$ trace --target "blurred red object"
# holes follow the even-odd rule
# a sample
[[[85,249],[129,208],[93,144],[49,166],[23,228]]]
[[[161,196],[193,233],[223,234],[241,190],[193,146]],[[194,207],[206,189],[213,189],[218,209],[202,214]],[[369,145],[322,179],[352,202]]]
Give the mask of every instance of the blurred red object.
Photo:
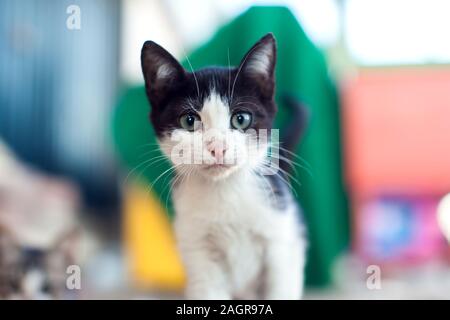
[[[357,78],[347,84],[343,91],[343,119],[346,171],[347,181],[351,190],[359,194],[366,194],[382,192],[390,192],[406,194],[423,194],[442,195],[450,191],[450,68],[394,68],[392,69],[368,69],[361,72]]]
[[[399,68],[385,69],[364,69],[353,79],[346,84],[342,91],[342,107],[345,167],[346,180],[353,209],[353,247],[359,256],[369,261],[386,264],[406,262],[411,263],[443,258],[447,247],[436,221],[435,206],[441,197],[450,191],[450,68]]]

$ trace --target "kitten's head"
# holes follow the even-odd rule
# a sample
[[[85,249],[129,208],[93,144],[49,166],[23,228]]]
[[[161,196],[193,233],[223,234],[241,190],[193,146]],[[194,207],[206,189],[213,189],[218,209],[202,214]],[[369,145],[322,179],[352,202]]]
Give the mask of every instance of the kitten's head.
[[[265,161],[268,144],[265,134],[269,135],[277,108],[274,99],[275,82],[274,73],[276,58],[276,44],[272,34],[267,34],[256,43],[243,58],[239,66],[229,68],[211,67],[189,72],[183,68],[175,58],[163,48],[150,40],[145,43],[142,50],[141,59],[147,95],[152,107],[150,118],[162,149],[181,173],[194,172],[215,180],[223,178],[243,168],[252,169],[260,167]]]

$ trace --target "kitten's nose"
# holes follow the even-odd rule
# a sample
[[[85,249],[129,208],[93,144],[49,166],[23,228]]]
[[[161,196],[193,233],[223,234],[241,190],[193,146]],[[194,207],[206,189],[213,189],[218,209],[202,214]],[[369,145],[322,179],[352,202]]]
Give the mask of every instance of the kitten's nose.
[[[217,165],[218,164],[223,164],[224,162],[224,157],[227,150],[227,145],[223,142],[222,142],[215,141],[207,145],[207,149],[210,153],[216,160]]]

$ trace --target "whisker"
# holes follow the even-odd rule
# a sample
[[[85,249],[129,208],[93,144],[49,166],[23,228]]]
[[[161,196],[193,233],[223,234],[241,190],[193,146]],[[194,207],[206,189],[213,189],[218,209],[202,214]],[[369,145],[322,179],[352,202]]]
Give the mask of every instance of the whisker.
[[[284,170],[279,167],[276,168],[290,179],[288,180],[292,180],[296,183],[301,187],[302,185],[298,179],[293,176],[293,175],[288,172]],[[285,181],[289,186],[291,184],[281,175],[278,176]],[[270,165],[270,163],[264,163],[263,161],[263,164],[271,166]]]
[[[290,168],[296,173],[294,174],[298,174],[296,165],[301,168],[303,168],[302,166],[289,159],[279,155],[278,157],[271,155],[270,158],[273,158],[281,161],[285,163],[290,166]]]
[[[160,155],[154,155],[159,157],[161,156],[165,156],[165,155],[161,149],[151,149],[146,151],[140,155],[138,156],[140,157],[147,156],[153,153],[160,153]]]
[[[272,141],[272,147],[278,148],[278,149],[283,151],[296,158],[300,161],[302,161],[304,165],[308,167],[309,170],[312,170],[312,166],[304,159],[295,153],[281,146],[280,143],[273,142]],[[277,144],[275,145],[273,145],[273,144]]]
[[[283,177],[283,175],[278,175],[279,178],[285,183],[286,183],[286,186],[293,192],[296,197],[298,197],[298,195],[296,191],[292,186],[290,182]],[[294,177],[295,182],[300,186],[301,186],[301,183],[297,180]],[[282,171],[279,167],[278,170]],[[262,167],[261,170],[263,170]]]
[[[193,106],[194,104],[191,98],[188,98],[188,103],[182,104],[181,106],[183,111],[190,110],[191,110],[195,113],[197,113],[197,111]]]
[[[147,196],[149,196],[151,191],[153,190],[154,185],[158,182],[160,178],[167,174],[169,174],[179,166],[182,164],[180,164],[173,166],[166,170],[157,177],[150,185],[147,191]]]
[[[149,159],[141,163],[136,166],[129,172],[125,178],[122,183],[122,187],[124,186],[129,178],[133,173],[135,171],[139,168],[146,164],[147,164],[153,159]]]
[[[227,56],[228,58],[228,94],[229,104],[231,104],[231,70],[229,48],[228,46]]]
[[[144,168],[140,170],[139,174],[134,178],[139,181],[142,175],[150,166],[154,166],[154,168],[159,168],[164,161],[163,160],[165,159],[159,159],[156,161],[151,161],[151,162],[146,164]],[[124,181],[124,185],[125,183],[127,181]],[[155,160],[153,159],[148,159],[151,160]]]
[[[253,102],[246,101],[242,101],[240,102],[239,102],[233,105],[233,106],[244,105],[252,105],[258,107],[259,107],[259,105]]]
[[[298,173],[295,166],[297,166],[297,167],[305,170],[305,172],[307,172],[310,177],[313,177],[312,173],[308,167],[304,166],[293,160],[278,154],[278,156],[271,154],[270,157],[276,159],[278,159],[286,163],[293,169],[296,174]]]
[[[261,176],[262,180],[263,181],[264,181],[269,188],[271,193],[272,199],[276,200],[275,192],[274,191],[269,181],[267,181],[267,178],[263,175]]]
[[[163,193],[169,186],[169,189],[166,196],[165,205],[166,210],[168,207],[168,201],[171,196],[172,191],[175,184],[180,178],[180,175],[176,175],[174,179],[164,188]]]
[[[196,84],[197,90],[198,98],[200,98],[200,91],[198,81],[195,73],[189,58],[188,57],[184,49],[185,48],[182,48],[184,56],[185,56],[186,60],[188,63],[191,70]]]
[[[239,67],[238,71],[235,78],[234,79],[231,94],[231,100],[230,104],[231,104],[233,99],[234,93],[234,91],[235,85],[241,70],[243,66],[244,66],[247,59],[251,54],[254,50],[258,48],[258,46],[255,46],[254,48],[250,50],[251,51],[247,53],[243,61]]]

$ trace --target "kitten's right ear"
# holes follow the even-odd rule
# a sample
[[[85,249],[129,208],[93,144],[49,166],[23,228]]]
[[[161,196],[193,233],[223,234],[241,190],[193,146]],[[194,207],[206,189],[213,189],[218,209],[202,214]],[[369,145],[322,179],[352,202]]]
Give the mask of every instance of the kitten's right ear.
[[[152,41],[146,41],[143,46],[141,53],[141,64],[145,82],[146,91],[149,99],[153,107],[157,107],[167,96],[172,88],[182,81],[186,75],[185,71],[176,59],[172,55],[159,45]]]

